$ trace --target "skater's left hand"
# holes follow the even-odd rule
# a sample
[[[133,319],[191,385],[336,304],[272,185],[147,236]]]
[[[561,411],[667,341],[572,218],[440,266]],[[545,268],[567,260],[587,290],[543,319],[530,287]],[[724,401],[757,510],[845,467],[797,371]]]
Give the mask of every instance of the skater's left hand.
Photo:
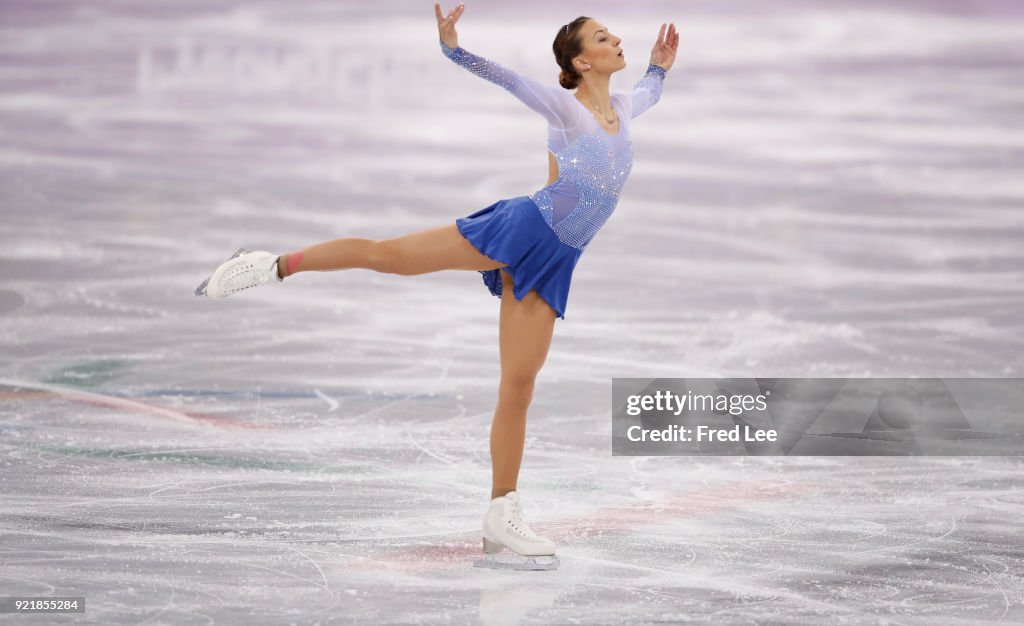
[[[666,24],[662,23],[658,38],[652,50],[650,60],[650,64],[659,65],[667,71],[671,68],[674,63],[678,47],[679,37],[673,22],[668,24],[668,31],[666,35]]]

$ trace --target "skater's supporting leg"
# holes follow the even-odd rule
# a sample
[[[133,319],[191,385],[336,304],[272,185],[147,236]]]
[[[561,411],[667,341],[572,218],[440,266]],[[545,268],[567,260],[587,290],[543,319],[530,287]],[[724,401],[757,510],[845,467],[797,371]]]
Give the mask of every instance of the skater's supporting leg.
[[[340,238],[319,243],[305,249],[282,256],[279,265],[280,276],[284,277],[302,271],[331,271],[356,268],[370,269],[379,272],[406,275],[417,275],[449,269],[474,270],[487,270],[501,268],[505,264],[489,258],[478,251],[461,234],[454,223],[387,240],[377,240],[354,237]]]
[[[514,298],[512,276],[502,270],[502,296],[499,333],[501,372],[498,404],[491,427],[490,446],[492,461],[492,499],[516,490],[524,446],[527,412],[533,396],[535,380],[546,358],[551,341],[556,313],[535,291],[531,291],[520,301]]]

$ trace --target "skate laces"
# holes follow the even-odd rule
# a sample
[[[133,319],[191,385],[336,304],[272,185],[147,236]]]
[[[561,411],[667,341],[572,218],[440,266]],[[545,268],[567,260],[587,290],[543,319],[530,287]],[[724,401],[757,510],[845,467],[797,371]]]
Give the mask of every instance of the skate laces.
[[[516,500],[510,499],[512,505],[510,519],[508,523],[514,530],[524,537],[530,539],[538,539],[538,537],[522,518],[519,504]]]

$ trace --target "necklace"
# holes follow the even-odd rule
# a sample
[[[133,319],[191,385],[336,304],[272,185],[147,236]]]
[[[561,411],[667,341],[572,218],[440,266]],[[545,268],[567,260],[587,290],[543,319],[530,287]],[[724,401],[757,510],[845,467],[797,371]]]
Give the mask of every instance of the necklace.
[[[593,103],[584,92],[583,96],[591,107],[603,116],[606,121],[609,125],[615,123],[614,110],[611,111],[613,117],[610,117],[598,108]]]

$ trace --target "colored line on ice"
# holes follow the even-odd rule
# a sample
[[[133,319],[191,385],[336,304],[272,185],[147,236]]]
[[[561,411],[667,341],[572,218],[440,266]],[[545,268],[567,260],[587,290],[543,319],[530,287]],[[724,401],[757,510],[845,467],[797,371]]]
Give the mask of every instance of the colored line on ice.
[[[700,490],[675,492],[672,496],[656,502],[642,501],[631,504],[604,508],[565,518],[533,525],[534,529],[561,546],[568,546],[591,537],[599,537],[603,540],[617,535],[628,536],[636,533],[639,528],[681,518],[696,518],[758,502],[782,499],[790,495],[819,491],[822,487],[817,484],[763,482],[733,482],[711,486]],[[420,571],[455,566],[467,566],[473,559],[482,557],[480,538],[476,537],[471,541],[460,540],[438,541],[381,554],[371,554],[372,560],[349,562],[346,567],[355,568],[380,569],[382,564],[388,569]]]
[[[381,470],[372,464],[328,465],[308,462],[222,456],[208,456],[170,451],[129,449],[109,449],[37,444],[21,444],[13,447],[20,449],[39,451],[70,456],[90,457],[121,461],[162,462],[182,463],[188,465],[205,465],[238,469],[252,469],[320,474],[336,474],[351,479],[358,475],[364,475],[377,478],[381,477]],[[290,484],[287,480],[275,481]]]
[[[94,389],[95,392],[110,396],[130,398],[135,397],[217,397],[246,399],[267,398],[285,399],[320,398],[322,392],[333,398],[381,400],[404,400],[408,399],[423,400],[449,400],[454,396],[420,393],[408,394],[368,391],[317,389],[310,391],[244,391],[189,389],[152,389],[136,392],[124,392],[114,389]]]
[[[39,394],[51,394],[65,400],[98,406],[122,409],[127,411],[162,417],[185,424],[196,426],[214,426],[222,428],[269,429],[275,427],[247,422],[234,418],[195,412],[184,412],[157,406],[134,400],[116,397],[105,394],[38,382],[7,379],[0,379],[0,386],[10,387],[20,397],[31,396],[33,391]],[[18,389],[33,390],[27,393]]]

